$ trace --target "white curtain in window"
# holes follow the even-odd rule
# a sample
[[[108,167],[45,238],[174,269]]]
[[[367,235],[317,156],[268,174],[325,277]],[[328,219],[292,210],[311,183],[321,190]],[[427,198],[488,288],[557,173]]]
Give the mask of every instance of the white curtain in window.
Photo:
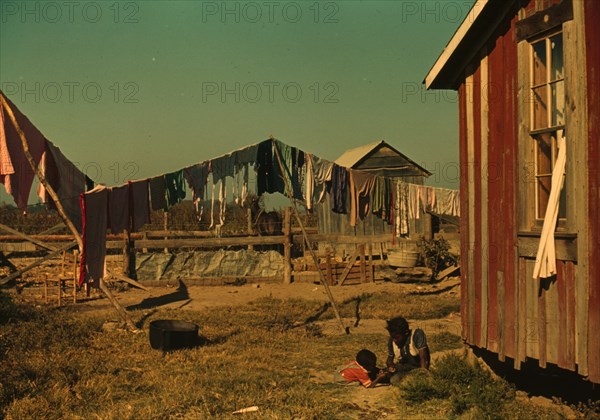
[[[560,197],[562,188],[563,188],[566,162],[566,141],[563,130],[559,130],[557,134],[558,140],[558,154],[552,174],[551,190],[549,199],[545,214],[542,231],[533,274],[534,279],[551,277],[556,274],[556,259],[554,239],[554,232],[556,227],[559,210]]]

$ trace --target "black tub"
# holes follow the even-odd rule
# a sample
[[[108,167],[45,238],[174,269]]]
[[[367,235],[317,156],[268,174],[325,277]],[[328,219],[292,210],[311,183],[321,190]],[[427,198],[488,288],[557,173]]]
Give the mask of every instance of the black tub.
[[[150,328],[149,332],[150,344],[153,349],[168,351],[195,347],[198,343],[198,325],[189,322],[177,320],[155,320],[150,322]]]

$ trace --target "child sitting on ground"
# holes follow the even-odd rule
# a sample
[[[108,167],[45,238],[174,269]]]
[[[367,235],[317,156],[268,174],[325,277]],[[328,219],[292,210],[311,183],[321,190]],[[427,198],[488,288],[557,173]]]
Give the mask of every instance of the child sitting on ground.
[[[388,354],[387,363],[388,371],[392,374],[389,381],[393,384],[396,384],[406,372],[418,368],[429,369],[430,361],[430,352],[424,332],[420,329],[411,330],[408,323],[404,317],[396,317],[387,321],[387,329],[389,334],[388,345]]]
[[[358,382],[367,388],[371,388],[382,381],[387,378],[387,372],[380,370],[376,365],[377,360],[375,354],[369,350],[363,349],[358,352],[355,359],[337,368],[334,374],[334,382],[341,384],[348,384]]]

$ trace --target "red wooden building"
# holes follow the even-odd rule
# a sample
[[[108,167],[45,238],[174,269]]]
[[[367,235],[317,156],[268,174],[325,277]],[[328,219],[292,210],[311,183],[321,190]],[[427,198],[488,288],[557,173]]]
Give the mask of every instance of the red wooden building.
[[[426,77],[427,89],[453,89],[459,92],[461,184],[462,336],[468,344],[497,353],[500,360],[511,359],[518,370],[526,359],[536,359],[542,368],[550,364],[577,372],[596,384],[600,381],[600,0],[478,0]],[[556,274],[548,278],[534,279],[533,274],[543,221],[550,197],[552,172],[557,160],[557,143],[564,129],[566,141],[566,167],[555,232]]]

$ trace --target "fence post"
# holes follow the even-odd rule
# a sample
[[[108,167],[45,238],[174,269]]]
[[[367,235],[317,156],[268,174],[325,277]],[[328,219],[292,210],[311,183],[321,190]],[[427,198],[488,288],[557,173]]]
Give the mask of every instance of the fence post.
[[[364,243],[359,245],[360,263],[360,269],[361,283],[366,283],[366,273],[365,252],[365,247]]]
[[[65,273],[66,255],[66,251],[63,251],[62,255],[61,270],[61,277],[65,277],[66,273]]]
[[[129,276],[129,253],[128,232],[124,232],[123,238],[122,259],[122,270],[124,275]]]
[[[169,213],[165,211],[164,213],[163,211],[163,229],[164,231],[168,231],[168,221]],[[164,253],[167,254],[169,253],[169,249],[168,248],[164,248]],[[167,238],[169,237],[164,237],[165,240],[169,239]],[[146,236],[143,238],[146,239],[147,237],[147,233]]]
[[[333,285],[333,277],[331,261],[331,256],[329,251],[328,249],[326,256],[326,277],[328,285]]]
[[[284,223],[283,227],[284,241],[284,284],[291,284],[291,249],[292,245],[291,222],[291,209],[287,207],[284,212]]]
[[[373,257],[372,246],[371,242],[368,246],[368,256],[369,274],[369,278],[370,282],[374,282],[375,281],[374,274],[374,268]]]
[[[252,219],[252,213],[251,208],[248,208],[247,211],[247,232],[248,236],[251,236],[253,234]],[[247,249],[249,250],[253,250],[254,249],[253,245],[248,245]]]

